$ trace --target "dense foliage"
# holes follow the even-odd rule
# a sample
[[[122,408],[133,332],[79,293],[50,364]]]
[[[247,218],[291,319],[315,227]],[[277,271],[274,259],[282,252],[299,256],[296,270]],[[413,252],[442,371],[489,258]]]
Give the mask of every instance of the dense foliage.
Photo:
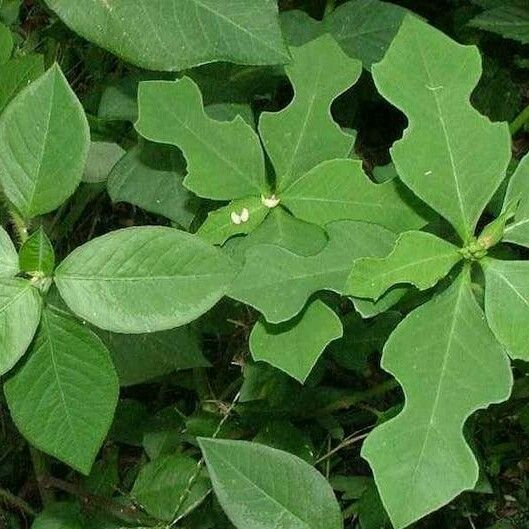
[[[0,0],[0,385],[0,528],[69,529],[338,529],[529,528],[529,369],[529,54],[529,9],[525,0],[405,0],[389,3],[376,0],[129,0]]]

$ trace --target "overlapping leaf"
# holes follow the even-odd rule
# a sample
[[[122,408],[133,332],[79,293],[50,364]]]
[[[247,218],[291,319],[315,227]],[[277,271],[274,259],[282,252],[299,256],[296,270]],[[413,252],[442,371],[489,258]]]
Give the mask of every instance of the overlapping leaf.
[[[407,115],[410,125],[403,138],[392,147],[392,156],[401,179],[421,198],[449,221],[454,227],[464,242],[468,241],[484,208],[505,176],[506,169],[511,158],[510,135],[506,124],[492,124],[469,104],[469,97],[481,74],[481,61],[478,49],[459,45],[439,31],[417,18],[408,15],[382,62],[373,67],[373,76],[380,93]]]
[[[115,231],[93,240],[78,248],[67,257],[56,270],[56,283],[63,298],[73,312],[102,329],[125,333],[140,333],[160,331],[183,325],[195,319],[214,305],[225,293],[235,274],[234,264],[218,250],[193,235],[175,229],[162,227],[139,227]]]
[[[513,6],[505,5],[486,10],[482,13],[470,21],[470,25],[484,30],[498,34],[510,39],[516,40],[524,44],[529,44],[529,10]]]
[[[455,282],[441,294],[414,311],[399,325],[386,344],[382,364],[402,385],[406,398],[405,408],[398,417],[383,424],[374,430],[365,442],[362,453],[372,467],[382,499],[395,527],[403,528],[447,503],[461,492],[473,488],[478,478],[478,464],[465,440],[462,429],[466,420],[476,410],[509,398],[512,382],[512,375],[506,354],[490,330],[472,291],[469,268],[465,268]]]
[[[18,273],[19,269],[18,256],[13,243],[10,237],[3,227],[0,226],[0,278],[12,278]]]
[[[131,2],[127,0],[46,0],[47,5],[56,12],[69,27],[87,39],[132,63],[148,70],[166,70],[177,71],[213,61],[225,61],[248,64],[280,64],[289,61],[289,56],[282,39],[275,2],[267,0],[192,0],[155,0]]]
[[[529,248],[529,156],[525,156],[520,162],[509,183],[506,194],[504,204],[504,210],[511,201],[518,201],[518,204],[513,221],[506,226],[503,240],[507,242],[512,242]]]

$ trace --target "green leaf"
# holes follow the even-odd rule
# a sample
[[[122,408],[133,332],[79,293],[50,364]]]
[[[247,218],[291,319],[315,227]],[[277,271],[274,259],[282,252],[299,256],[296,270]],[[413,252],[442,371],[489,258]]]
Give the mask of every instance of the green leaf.
[[[0,117],[0,182],[6,195],[26,219],[54,210],[73,194],[81,179],[89,147],[89,128],[82,106],[68,84],[59,67],[55,64],[42,76],[17,96]]]
[[[256,443],[201,438],[199,443],[204,455],[215,492],[223,509],[237,529],[271,529],[276,526],[292,529],[343,529],[343,524],[339,506],[330,485],[318,471],[304,461],[293,455]]]
[[[144,142],[129,151],[114,167],[109,177],[107,185],[108,192],[113,202],[128,202],[144,209],[149,212],[164,216],[176,222],[185,228],[189,227],[194,217],[193,196],[188,190],[183,187],[183,180],[185,172],[185,161],[179,151],[174,147]]]
[[[343,329],[339,317],[324,303],[319,300],[315,300],[300,314],[292,320],[278,325],[269,324],[262,317],[256,324],[250,336],[250,350],[255,361],[264,361],[286,373],[300,382],[304,383],[324,350],[330,342],[342,337]]]
[[[19,270],[19,259],[14,245],[10,237],[4,228],[0,226],[0,278],[11,278],[18,274]]]
[[[65,259],[56,270],[56,283],[62,297],[72,311],[80,317],[105,330],[123,333],[144,333],[166,330],[183,325],[195,319],[211,308],[226,293],[235,273],[234,265],[220,251],[192,235],[172,228],[148,226],[118,230],[93,240],[78,248]]]
[[[47,277],[52,275],[55,265],[55,254],[54,249],[42,226],[38,230],[31,235],[23,244],[20,250],[19,257],[20,268],[24,272],[33,274],[40,273]]]
[[[0,112],[2,112],[8,104],[16,95],[20,90],[28,85],[44,73],[44,61],[42,55],[32,54],[15,58],[0,66]]]
[[[41,311],[41,299],[37,290],[27,281],[20,279],[0,279],[0,377],[9,371],[25,353],[31,342],[39,324]]]
[[[529,360],[529,261],[502,261],[488,258],[481,261],[485,275],[486,284],[485,293],[485,312],[490,326],[496,337],[506,348],[510,356],[516,359]]]
[[[111,4],[100,0],[46,0],[47,5],[73,30],[94,43],[110,51],[125,60],[145,69],[179,71],[198,65],[220,60],[245,64],[276,64],[288,62],[289,56],[282,39],[275,0],[249,0],[230,2],[223,0],[152,0],[148,2],[131,2],[127,0],[113,0]]]
[[[330,241],[320,254],[307,257],[300,256],[278,246],[264,245],[253,247],[247,250],[245,265],[229,291],[229,296],[252,306],[261,312],[269,323],[280,323],[289,320],[301,311],[312,294],[321,290],[329,290],[339,293],[343,292],[346,280],[354,261],[359,257],[385,255],[390,251],[395,240],[395,235],[378,225],[351,221],[339,221],[326,226]]]
[[[235,235],[242,234],[247,234],[253,231],[264,221],[270,210],[263,202],[262,197],[246,197],[246,198],[234,200],[229,205],[210,212],[206,220],[197,232],[197,235],[204,240],[212,244],[222,245],[226,240]]]
[[[0,65],[4,64],[8,61],[11,56],[13,50],[14,44],[12,35],[10,29],[4,25],[0,23]]]
[[[404,18],[408,11],[401,7],[390,3],[377,0],[351,0],[338,7],[335,11],[331,13],[325,22],[334,37],[349,56],[359,58],[366,69],[370,69],[372,64],[382,59],[387,49],[397,33]]]
[[[529,44],[529,10],[512,6],[502,6],[487,10],[471,20],[469,24],[470,26],[498,34],[506,38],[515,40],[525,44]]]
[[[261,115],[259,129],[265,148],[274,166],[277,178],[277,185],[280,191],[297,180],[305,173],[323,161],[336,158],[347,158],[353,149],[354,136],[344,132],[333,119],[330,109],[332,102],[342,93],[356,83],[362,70],[360,62],[346,56],[335,41],[327,34],[301,47],[292,49],[293,62],[285,68],[294,89],[295,97],[288,107],[279,112],[273,113],[266,112]]]
[[[394,249],[388,256],[380,258],[363,258],[356,261],[348,278],[345,289],[347,293],[357,297],[377,300],[392,286],[403,283],[410,283],[422,291],[432,287],[441,279],[463,258],[457,247],[430,233],[414,231],[409,231],[401,234],[397,240]]]
[[[395,232],[421,228],[427,223],[424,208],[417,208],[418,202],[396,179],[377,185],[369,179],[362,169],[362,162],[357,160],[344,159],[324,162],[307,173],[281,194],[282,203],[298,218],[321,225],[337,220],[344,219],[377,223]]]
[[[106,331],[96,331],[108,348],[112,356],[120,381],[120,386],[128,386],[148,382],[157,377],[169,374],[175,371],[210,366],[209,362],[203,356],[197,334],[188,325],[167,331],[138,335],[117,334]]]
[[[204,111],[201,93],[197,85],[188,77],[175,81],[149,81],[141,83],[139,89],[139,104],[140,112],[136,127],[140,135],[154,142],[170,144],[181,148],[188,162],[188,174],[185,180],[186,187],[200,196],[221,200],[228,200],[267,193],[264,159],[258,136],[250,126],[240,117],[230,122],[219,122],[208,117]]]
[[[106,180],[113,168],[126,152],[125,150],[115,143],[109,142],[91,142],[85,169],[82,178],[84,182],[93,183],[102,182]]]
[[[322,35],[324,31],[324,27],[321,22],[313,18],[304,11],[297,9],[280,12],[280,21],[283,34],[288,45],[298,47],[302,46],[311,41],[316,39]]]
[[[510,180],[505,197],[503,208],[505,210],[508,204],[513,201],[520,201],[514,216],[514,220],[506,226],[503,240],[509,242],[529,247],[529,156],[525,156],[520,162]]]
[[[191,488],[189,495],[180,507],[180,501],[189,485],[190,480],[197,470],[197,462],[190,457],[180,454],[175,454],[161,457],[143,466],[134,485],[131,494],[148,513],[157,518],[168,521],[181,518],[199,505],[210,491],[209,480],[204,475],[200,475]]]
[[[400,415],[376,428],[364,443],[362,454],[370,463],[384,504],[396,529],[403,528],[447,503],[463,491],[472,489],[478,480],[478,464],[463,435],[463,427],[468,417],[477,410],[507,399],[511,391],[512,377],[508,359],[502,347],[496,340],[486,323],[484,315],[473,295],[469,268],[465,268],[453,284],[442,293],[409,314],[393,333],[386,344],[382,361],[382,367],[395,376],[402,386],[406,397],[405,407]]]
[[[452,224],[464,243],[469,240],[483,210],[504,178],[511,156],[510,133],[506,124],[492,123],[476,111],[469,103],[469,98],[481,75],[481,59],[477,48],[461,46],[436,29],[414,17],[408,15],[382,62],[373,67],[373,75],[377,87],[382,95],[407,115],[410,125],[404,137],[393,146],[391,153],[399,175],[406,185]]]
[[[3,386],[11,415],[18,428],[31,444],[66,463],[87,475],[111,424],[118,397],[119,385],[108,351],[100,340],[89,329],[70,318],[46,308],[42,316],[42,321],[27,360]]]

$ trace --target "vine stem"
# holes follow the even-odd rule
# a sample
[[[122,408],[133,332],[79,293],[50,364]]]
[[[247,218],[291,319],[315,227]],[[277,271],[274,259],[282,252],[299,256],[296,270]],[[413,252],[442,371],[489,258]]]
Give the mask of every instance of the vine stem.
[[[32,517],[36,517],[37,513],[29,504],[22,499],[16,496],[6,489],[0,488],[0,500],[4,501],[8,504],[18,509],[28,515]]]
[[[529,120],[529,104],[521,112],[512,122],[510,125],[510,131],[512,136],[516,135]]]
[[[178,522],[180,518],[179,513],[184,503],[188,499],[192,489],[204,467],[205,461],[203,457],[198,461],[195,471],[194,471],[189,480],[186,488],[180,497],[176,508],[173,521],[168,524],[164,529],[172,529]],[[222,428],[228,419],[236,405],[240,397],[240,390],[235,396],[225,413],[224,416],[220,421],[216,429],[211,438],[215,439],[219,434]]]

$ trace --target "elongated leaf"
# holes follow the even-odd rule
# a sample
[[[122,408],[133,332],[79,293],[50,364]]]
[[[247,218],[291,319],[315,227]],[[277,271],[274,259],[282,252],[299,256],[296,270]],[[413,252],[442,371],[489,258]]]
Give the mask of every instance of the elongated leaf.
[[[529,10],[507,5],[487,10],[482,13],[470,21],[469,25],[475,27],[498,34],[506,38],[515,40],[525,44],[529,44]]]
[[[185,502],[178,509],[180,501],[189,485],[190,480],[197,470],[197,462],[188,456],[176,454],[159,458],[143,466],[133,487],[132,494],[145,509],[150,514],[159,519],[171,521],[177,517],[181,517],[194,508],[202,501],[209,492],[210,487],[208,478],[202,475],[195,481]]]
[[[55,253],[52,245],[43,228],[41,227],[35,232],[25,241],[20,250],[19,259],[21,270],[27,273],[40,273],[47,276],[51,275],[55,266]]]
[[[343,292],[346,280],[354,261],[361,257],[386,255],[394,245],[395,235],[379,225],[350,221],[339,221],[326,226],[330,242],[318,255],[306,257],[300,256],[277,246],[265,245],[250,248],[246,253],[246,263],[230,289],[229,296],[253,306],[263,314],[269,323],[280,323],[289,320],[301,311],[312,294],[320,290],[331,290],[339,293]]]
[[[73,193],[80,182],[89,148],[89,128],[82,106],[68,84],[59,67],[55,65],[42,76],[17,96],[0,117],[0,182],[6,195],[24,217],[28,218],[51,211],[59,206]]]
[[[182,148],[188,163],[188,174],[185,180],[185,186],[200,196],[221,200],[227,200],[266,193],[267,189],[264,167],[264,158],[258,137],[251,127],[240,117],[231,122],[221,122],[213,120],[205,114],[199,87],[188,77],[174,82],[162,81],[148,81],[140,84],[139,93],[140,116],[135,128],[143,137],[155,142],[170,144]]]
[[[334,40],[327,34],[301,47],[292,49],[293,60],[285,69],[293,86],[295,94],[293,101],[286,109],[276,113],[263,113],[260,118],[259,129],[266,149],[275,168],[279,191],[283,190],[309,170],[325,160],[348,157],[353,148],[354,136],[342,131],[333,119],[330,110],[333,100],[357,82],[361,72],[361,65],[359,61],[347,57]]]
[[[517,359],[529,360],[529,261],[502,261],[488,258],[482,262],[486,280],[485,299],[485,312],[490,326],[497,338],[506,348],[510,356]]]
[[[160,331],[183,325],[195,319],[214,305],[225,293],[235,273],[234,265],[218,250],[192,235],[175,229],[162,227],[137,227],[116,231],[95,239],[76,249],[56,269],[56,283],[63,298],[73,312],[82,318],[105,330],[124,333],[140,333]]]
[[[362,454],[370,463],[384,504],[396,529],[402,528],[444,505],[464,490],[472,489],[478,480],[478,465],[463,435],[463,426],[468,417],[477,410],[509,398],[512,382],[512,375],[506,354],[488,327],[483,314],[472,293],[469,268],[465,268],[453,284],[444,292],[411,313],[396,329],[385,346],[382,366],[396,377],[403,387],[406,398],[405,408],[400,415],[376,428],[364,443]]]
[[[335,220],[353,220],[377,223],[395,232],[421,228],[427,223],[424,207],[419,205],[417,200],[396,180],[378,184],[373,183],[363,171],[361,161],[345,159],[324,162],[307,173],[285,191],[281,196],[282,202],[297,217],[317,224],[324,225]]]
[[[227,206],[220,208],[209,213],[206,220],[197,232],[197,235],[206,241],[215,244],[222,245],[226,240],[235,235],[240,234],[247,234],[253,231],[264,221],[270,210],[263,202],[261,197],[254,196],[241,199],[234,200]]]
[[[0,112],[2,112],[7,105],[20,90],[28,85],[34,80],[38,78],[44,71],[44,63],[42,55],[30,54],[14,58],[0,66]]]
[[[3,227],[0,226],[0,278],[12,278],[18,273],[19,269],[18,256],[14,245],[10,237]]]
[[[410,125],[404,137],[394,145],[391,152],[400,178],[421,198],[449,221],[465,243],[472,236],[479,217],[504,177],[511,157],[510,134],[506,124],[491,123],[469,104],[469,97],[481,76],[481,60],[477,48],[461,46],[439,31],[413,16],[407,16],[383,61],[373,67],[375,83],[381,94],[407,115]]]
[[[173,147],[145,142],[130,150],[114,167],[109,177],[107,185],[108,192],[113,202],[128,202],[138,206],[150,212],[164,216],[188,229],[194,217],[193,195],[183,187],[183,180],[185,172],[185,161],[179,151]]]
[[[331,487],[322,475],[306,462],[293,455],[256,443],[241,441],[228,441],[202,438],[199,441],[216,494],[224,510],[237,529],[270,529],[274,527],[282,527],[290,529],[343,529],[343,524],[339,507]],[[303,492],[298,494],[292,494],[293,490]]]
[[[9,371],[25,353],[31,342],[39,324],[41,309],[41,302],[39,293],[29,282],[21,279],[0,279],[0,376]]]
[[[4,25],[0,23],[0,65],[1,65],[7,62],[11,56],[13,49],[14,44],[13,37],[9,28]]]
[[[178,71],[197,65],[220,60],[246,64],[275,64],[287,62],[289,57],[281,36],[276,3],[269,0],[186,0],[155,0],[132,2],[124,0],[45,0],[49,7],[54,10],[69,27],[87,39],[128,61],[145,69]]]
[[[87,327],[64,315],[46,309],[43,313],[41,325],[26,361],[4,385],[5,394],[12,417],[22,434],[36,447],[56,457],[83,473],[87,475],[111,424],[118,397],[118,380],[107,349],[103,344]]]
[[[300,382],[304,383],[327,345],[342,336],[343,330],[340,320],[336,313],[319,300],[315,300],[297,317],[287,322],[277,325],[269,324],[263,319],[257,322],[250,336],[250,350],[255,361],[264,361],[285,372]]]
[[[512,222],[506,226],[503,240],[507,242],[512,242],[529,248],[529,156],[525,156],[520,162],[509,183],[506,193],[503,210],[512,200],[519,201],[519,204]]]
[[[403,20],[408,11],[401,7],[388,2],[384,2],[377,0],[351,0],[338,7],[335,11],[331,13],[326,22],[332,34],[349,56],[359,58],[366,69],[370,69],[371,65],[381,59],[398,31]]]
[[[400,235],[393,250],[387,257],[377,258],[363,258],[355,262],[347,281],[345,289],[348,293],[357,297],[366,298],[377,300],[392,286],[402,283],[409,283],[422,290],[432,287],[449,272],[454,265],[461,260],[462,256],[457,247],[429,233],[424,232],[410,231]]]

